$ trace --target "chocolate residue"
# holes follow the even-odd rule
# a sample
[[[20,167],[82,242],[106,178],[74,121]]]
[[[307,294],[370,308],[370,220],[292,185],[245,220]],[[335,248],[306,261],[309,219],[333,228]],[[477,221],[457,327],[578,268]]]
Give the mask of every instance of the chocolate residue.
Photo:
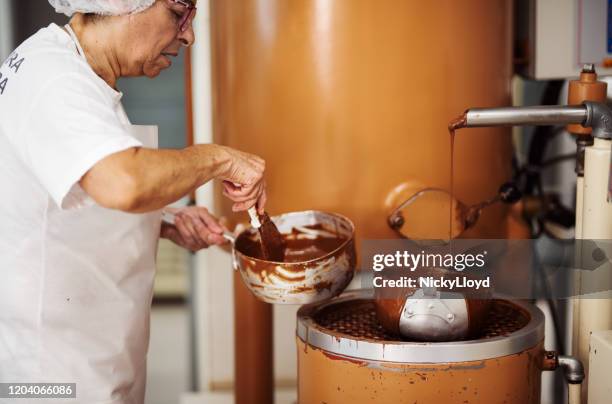
[[[406,297],[391,299],[382,298],[375,301],[376,305],[376,313],[378,321],[388,334],[397,337],[400,335],[399,326],[399,321],[405,302]]]
[[[468,325],[469,323],[468,335],[471,337],[475,337],[479,335],[484,326],[485,326],[488,314],[491,308],[491,300],[487,299],[466,299],[467,308],[468,312]]]
[[[337,235],[334,237],[321,236],[313,237],[306,233],[294,228],[290,234],[282,234],[284,245],[283,260],[277,262],[293,263],[297,263],[309,261],[320,258],[332,252],[341,246],[347,239]],[[237,237],[235,248],[241,253],[249,257],[267,261],[262,251],[260,239],[253,235],[246,232]],[[304,226],[304,228],[316,231],[321,230],[321,226]]]

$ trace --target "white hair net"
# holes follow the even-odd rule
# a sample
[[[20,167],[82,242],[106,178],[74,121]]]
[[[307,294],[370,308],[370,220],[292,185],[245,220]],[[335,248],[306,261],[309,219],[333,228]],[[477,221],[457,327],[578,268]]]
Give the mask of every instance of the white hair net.
[[[134,13],[142,11],[150,7],[157,0],[48,0],[58,13],[62,13],[70,17],[75,13],[92,13],[100,15],[122,15]]]

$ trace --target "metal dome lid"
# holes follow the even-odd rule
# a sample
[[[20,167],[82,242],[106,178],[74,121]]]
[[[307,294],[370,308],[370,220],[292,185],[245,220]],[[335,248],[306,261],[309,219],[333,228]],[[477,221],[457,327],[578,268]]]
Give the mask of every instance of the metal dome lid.
[[[448,342],[418,342],[404,341],[388,336],[377,322],[374,307],[373,290],[358,290],[344,293],[337,298],[323,303],[302,306],[297,313],[297,336],[308,345],[336,355],[363,360],[370,360],[400,363],[450,363],[474,361],[500,357],[521,352],[543,341],[544,335],[544,316],[537,307],[514,301],[499,299],[493,300],[493,308],[487,324],[483,329],[483,335],[477,339]]]

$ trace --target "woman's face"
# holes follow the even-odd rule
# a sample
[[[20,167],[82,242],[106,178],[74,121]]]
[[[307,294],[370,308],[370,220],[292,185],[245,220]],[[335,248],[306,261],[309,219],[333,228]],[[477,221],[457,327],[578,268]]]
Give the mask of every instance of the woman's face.
[[[171,58],[178,56],[181,46],[190,46],[194,43],[195,37],[190,20],[186,23],[184,31],[180,29],[181,18],[190,12],[187,7],[171,0],[157,0],[155,4],[143,12],[128,16],[128,39],[126,43],[128,52],[124,53],[123,61],[122,76],[140,76],[155,77],[163,70],[169,67],[172,63]],[[189,0],[183,2],[194,3]]]

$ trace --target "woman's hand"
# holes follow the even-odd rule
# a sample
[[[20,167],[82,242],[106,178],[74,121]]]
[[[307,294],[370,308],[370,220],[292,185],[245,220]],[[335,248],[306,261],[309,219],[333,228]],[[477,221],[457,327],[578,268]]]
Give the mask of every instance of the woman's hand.
[[[223,173],[219,177],[223,182],[224,189],[223,194],[228,198],[234,202],[232,209],[235,212],[247,210],[256,205],[259,214],[263,214],[264,208],[266,201],[266,184],[263,176],[265,169],[265,161],[261,158],[257,156],[227,147],[223,151],[228,154],[228,162]]]
[[[222,245],[228,242],[223,236],[223,232],[228,230],[205,208],[201,207],[187,207],[182,209],[166,208],[166,210],[174,214],[174,225],[166,223],[162,223],[161,237],[168,239],[180,246],[195,252],[213,245]]]

